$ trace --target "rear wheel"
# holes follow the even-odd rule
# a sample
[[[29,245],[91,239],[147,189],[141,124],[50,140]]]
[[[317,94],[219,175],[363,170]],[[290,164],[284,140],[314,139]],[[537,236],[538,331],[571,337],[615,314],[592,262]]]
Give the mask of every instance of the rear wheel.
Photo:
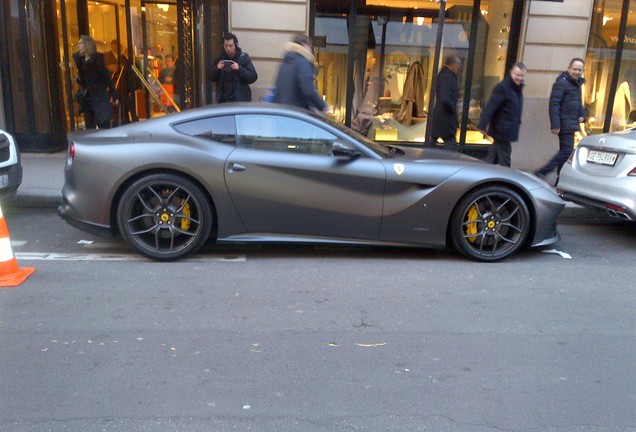
[[[451,219],[451,236],[453,244],[461,253],[470,258],[480,261],[495,261],[508,257],[522,247],[528,236],[530,228],[530,217],[528,207],[519,194],[509,188],[501,186],[490,186],[473,191],[463,198],[458,204],[453,212]]]
[[[209,200],[199,187],[185,178],[171,174],[153,174],[138,180],[129,186],[123,194],[117,209],[117,219],[120,232],[128,244],[140,254],[158,261],[170,261],[182,258],[198,250],[209,237],[212,224],[212,212]]]

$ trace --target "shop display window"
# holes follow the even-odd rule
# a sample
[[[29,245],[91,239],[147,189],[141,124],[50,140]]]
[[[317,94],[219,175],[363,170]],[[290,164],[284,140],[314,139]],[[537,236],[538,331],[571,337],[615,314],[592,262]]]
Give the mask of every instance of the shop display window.
[[[618,53],[621,30],[621,21],[624,4],[624,0],[597,0],[594,7],[586,58],[584,101],[588,109],[589,121],[587,127],[589,133],[613,132],[636,126],[636,12],[636,1],[630,1],[622,43],[622,50]],[[620,65],[616,60],[620,53]]]
[[[317,90],[334,109],[334,119],[344,124],[349,120],[352,128],[378,141],[394,140],[418,143],[425,143],[432,80],[442,66],[435,65],[435,54],[439,21],[439,4],[431,2],[423,7],[404,1],[382,1],[382,14],[370,7],[375,5],[373,1],[366,1],[366,7],[358,10],[355,23],[355,47],[349,39],[349,17],[347,11],[336,12],[316,1],[317,15],[315,21],[315,40],[317,68]],[[443,66],[446,55],[457,54],[463,59],[464,64],[458,80],[460,98],[459,102],[460,124],[465,124],[464,143],[469,144],[490,144],[476,129],[482,107],[488,100],[491,90],[505,76],[513,4],[514,0],[481,1],[478,19],[474,22],[472,1],[450,1],[446,5],[439,64]],[[350,113],[346,113],[348,57],[354,56],[353,97]],[[465,91],[468,74],[468,57],[473,24],[477,25],[471,63],[470,91]],[[459,128],[457,134],[460,140],[461,132]],[[469,98],[469,103],[464,103],[465,98]]]

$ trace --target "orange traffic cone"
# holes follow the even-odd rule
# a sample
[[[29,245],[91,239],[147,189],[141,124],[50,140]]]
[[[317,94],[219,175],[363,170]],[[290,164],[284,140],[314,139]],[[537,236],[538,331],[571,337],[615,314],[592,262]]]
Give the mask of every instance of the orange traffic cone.
[[[0,205],[0,287],[14,287],[19,285],[36,270],[33,268],[19,268],[15,257],[13,253],[9,236],[9,232]]]

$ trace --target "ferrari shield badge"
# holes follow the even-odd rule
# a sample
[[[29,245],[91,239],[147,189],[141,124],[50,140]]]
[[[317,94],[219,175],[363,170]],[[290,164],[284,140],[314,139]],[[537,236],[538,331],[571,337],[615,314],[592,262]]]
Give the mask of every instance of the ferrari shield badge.
[[[402,175],[404,171],[404,165],[399,163],[397,163],[393,165],[394,170],[398,176]]]

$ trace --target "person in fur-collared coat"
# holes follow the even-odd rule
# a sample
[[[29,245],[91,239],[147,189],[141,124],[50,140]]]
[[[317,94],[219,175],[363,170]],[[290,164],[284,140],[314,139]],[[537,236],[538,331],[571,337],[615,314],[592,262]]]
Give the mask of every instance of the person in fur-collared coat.
[[[112,105],[117,106],[119,102],[119,95],[111,79],[102,54],[96,51],[96,44],[90,36],[81,35],[78,42],[78,52],[73,54],[79,75],[75,80],[81,87],[88,90],[88,100],[84,100],[80,105],[80,112],[84,113],[86,129],[92,129],[96,127],[102,129],[110,128],[112,124]]]
[[[297,35],[289,42],[285,44],[285,55],[278,72],[274,101],[276,103],[291,105],[309,109],[315,109],[326,114],[330,111],[328,105],[317,92],[314,87],[313,79],[314,65],[313,44],[311,38],[305,35]]]

